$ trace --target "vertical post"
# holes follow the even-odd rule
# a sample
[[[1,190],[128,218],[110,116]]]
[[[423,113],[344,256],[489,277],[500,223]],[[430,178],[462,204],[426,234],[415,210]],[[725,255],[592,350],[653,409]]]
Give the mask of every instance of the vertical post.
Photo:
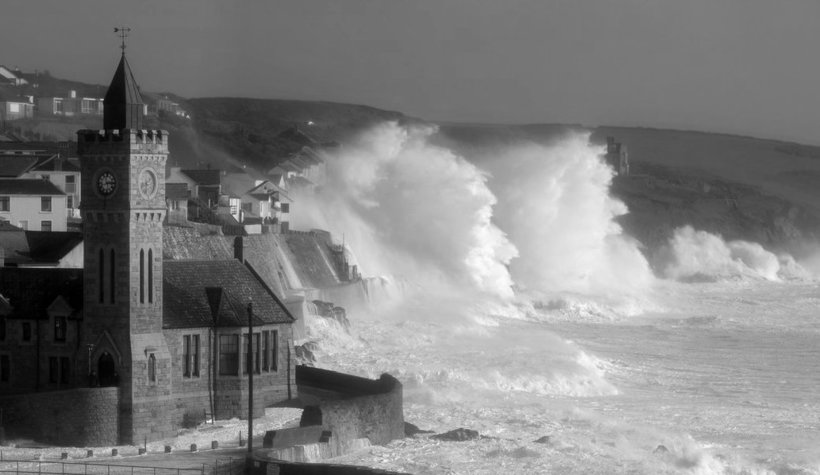
[[[247,307],[248,317],[248,347],[247,360],[248,382],[248,455],[252,456],[253,418],[253,375],[254,371],[253,362],[253,315],[252,302],[249,302]]]

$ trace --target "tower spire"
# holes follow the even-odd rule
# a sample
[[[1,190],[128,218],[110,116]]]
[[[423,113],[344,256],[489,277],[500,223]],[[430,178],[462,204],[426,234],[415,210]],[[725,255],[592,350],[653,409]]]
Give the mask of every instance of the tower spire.
[[[143,103],[139,89],[125,55],[125,39],[131,30],[129,27],[118,27],[113,29],[121,38],[122,57],[104,99],[104,116],[103,120],[105,129],[143,129]]]

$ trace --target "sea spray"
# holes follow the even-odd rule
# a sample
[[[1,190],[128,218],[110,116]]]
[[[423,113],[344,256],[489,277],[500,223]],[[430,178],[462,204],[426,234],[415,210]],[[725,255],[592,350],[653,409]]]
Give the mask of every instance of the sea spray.
[[[661,276],[671,279],[686,281],[713,281],[730,279],[753,278],[775,281],[783,279],[805,279],[811,276],[789,255],[776,255],[757,243],[740,240],[726,241],[719,235],[700,230],[696,230],[689,225],[676,229],[666,245],[659,249],[653,259],[653,264]]]

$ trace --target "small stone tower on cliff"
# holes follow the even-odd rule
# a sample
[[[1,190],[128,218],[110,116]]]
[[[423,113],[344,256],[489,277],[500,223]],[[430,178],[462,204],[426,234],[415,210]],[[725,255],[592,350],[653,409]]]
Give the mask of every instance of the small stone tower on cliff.
[[[159,434],[148,431],[149,419],[162,426],[164,405],[171,404],[171,356],[162,333],[162,255],[162,223],[166,212],[164,184],[165,169],[168,152],[168,133],[162,130],[143,130],[143,102],[124,52],[104,99],[104,130],[82,130],[78,132],[78,150],[82,171],[82,189],[81,204],[84,240],[84,328],[82,348],[87,349],[91,384],[119,387],[120,415],[120,443],[140,443],[144,436],[154,440]]]

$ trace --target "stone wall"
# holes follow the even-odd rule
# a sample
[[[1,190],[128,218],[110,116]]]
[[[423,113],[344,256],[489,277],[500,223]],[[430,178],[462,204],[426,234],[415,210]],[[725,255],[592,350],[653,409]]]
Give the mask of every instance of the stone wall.
[[[0,396],[0,407],[3,413],[3,422],[7,437],[25,437],[65,446],[105,446],[118,444],[119,436],[119,390],[115,386],[104,388],[85,388],[18,395]]]
[[[392,440],[404,437],[403,394],[401,383],[389,374],[383,374],[378,381],[316,368],[297,366],[296,373],[296,381],[300,398],[305,404],[318,406],[321,413],[321,425],[331,431],[333,436],[343,441],[367,437],[372,444],[386,444]],[[316,421],[302,421],[306,424],[311,424]]]

